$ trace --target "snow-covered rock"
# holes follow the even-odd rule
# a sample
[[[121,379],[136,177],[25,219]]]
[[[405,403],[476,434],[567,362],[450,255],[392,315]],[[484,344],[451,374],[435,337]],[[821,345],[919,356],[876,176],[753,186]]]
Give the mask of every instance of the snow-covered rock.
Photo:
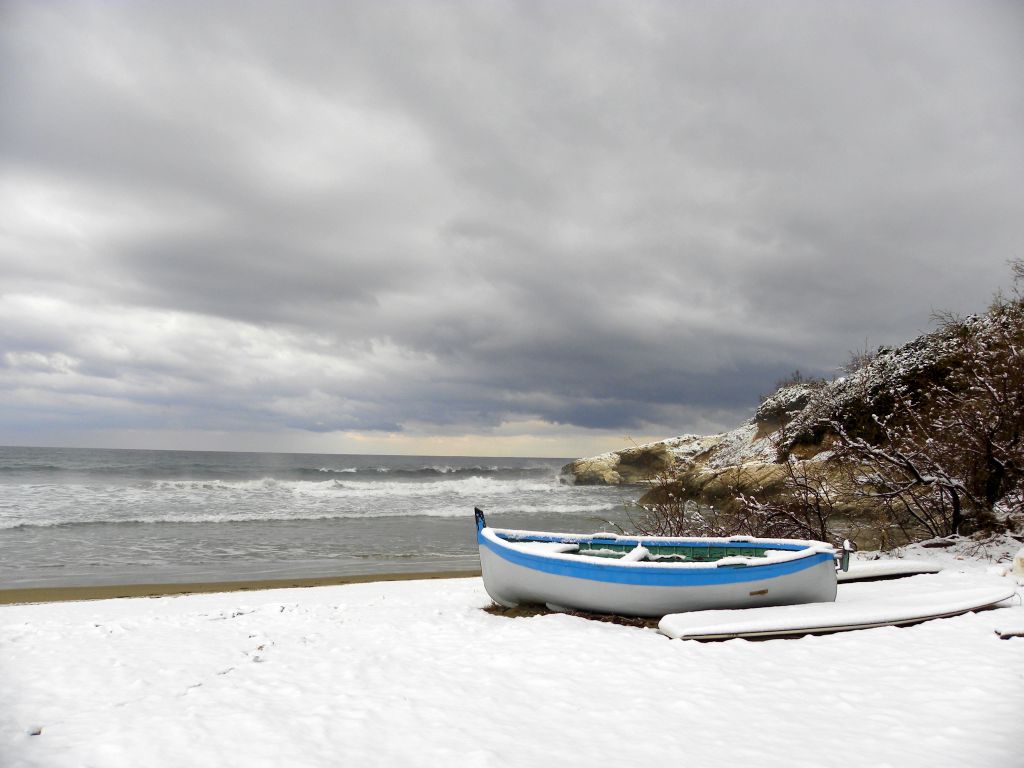
[[[705,436],[689,434],[577,460],[566,465],[562,471],[578,484],[626,484],[650,481],[668,469],[675,473],[697,468],[722,469],[753,461],[759,463],[774,462],[775,450],[768,436],[759,436],[756,422],[750,421],[728,432]]]

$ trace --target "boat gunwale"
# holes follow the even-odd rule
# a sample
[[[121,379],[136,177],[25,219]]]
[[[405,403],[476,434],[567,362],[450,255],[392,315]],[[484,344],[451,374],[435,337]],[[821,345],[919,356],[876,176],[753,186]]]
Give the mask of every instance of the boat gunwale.
[[[537,541],[548,540],[570,543],[576,543],[585,541],[618,543],[633,542],[672,545],[705,544],[718,545],[738,544],[773,545],[778,548],[786,548],[815,546],[835,550],[833,546],[819,540],[805,540],[789,538],[762,538],[743,535],[727,537],[702,537],[635,535],[624,535],[602,532],[591,534],[580,534],[561,532],[550,532],[503,528],[486,525],[484,527],[502,536],[535,537]]]
[[[728,538],[629,536],[611,538],[606,534],[566,534],[493,528],[485,526],[478,529],[478,537],[486,541],[492,550],[514,552],[515,560],[555,561],[583,568],[676,572],[685,571],[710,571],[722,568],[740,570],[751,574],[752,579],[757,571],[824,555],[834,559],[835,549],[824,542],[804,540],[764,539],[753,537],[734,537]],[[722,546],[760,546],[787,554],[767,558],[742,556],[727,556],[719,560],[700,562],[629,561],[553,551],[531,550],[515,547],[515,543],[528,543],[532,541],[559,543],[607,542],[628,544]],[[520,542],[510,541],[502,536],[520,537]]]

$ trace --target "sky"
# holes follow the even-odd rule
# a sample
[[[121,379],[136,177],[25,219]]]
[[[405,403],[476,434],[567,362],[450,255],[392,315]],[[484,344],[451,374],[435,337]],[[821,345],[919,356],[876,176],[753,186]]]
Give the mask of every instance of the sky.
[[[0,1],[0,444],[24,445],[458,455],[582,456],[684,433],[710,433],[734,427],[792,370],[832,377],[854,351],[901,343],[931,328],[934,311],[978,312],[1009,279],[1007,261],[1024,255],[1024,5],[1010,2],[496,2],[258,2]]]

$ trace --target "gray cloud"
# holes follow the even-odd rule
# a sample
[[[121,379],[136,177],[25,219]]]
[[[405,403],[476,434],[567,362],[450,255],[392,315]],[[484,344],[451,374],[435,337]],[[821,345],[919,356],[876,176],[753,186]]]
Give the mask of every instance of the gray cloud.
[[[12,441],[58,422],[66,435],[75,429],[377,431],[486,434],[511,421],[664,435],[728,424],[792,368],[828,373],[854,348],[902,341],[927,328],[932,309],[981,309],[1024,245],[1022,43],[1024,12],[1012,3],[403,3],[4,3],[0,28],[0,206],[1,440]]]

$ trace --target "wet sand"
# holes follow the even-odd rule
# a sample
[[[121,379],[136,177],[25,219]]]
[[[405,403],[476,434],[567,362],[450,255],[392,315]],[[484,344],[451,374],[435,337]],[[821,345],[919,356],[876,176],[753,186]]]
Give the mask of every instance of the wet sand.
[[[436,579],[469,578],[479,576],[480,570],[468,571],[376,574],[284,579],[255,579],[235,581],[155,584],[108,585],[26,588],[0,590],[0,605],[28,603],[39,603],[161,596],[310,587],[388,581]]]

